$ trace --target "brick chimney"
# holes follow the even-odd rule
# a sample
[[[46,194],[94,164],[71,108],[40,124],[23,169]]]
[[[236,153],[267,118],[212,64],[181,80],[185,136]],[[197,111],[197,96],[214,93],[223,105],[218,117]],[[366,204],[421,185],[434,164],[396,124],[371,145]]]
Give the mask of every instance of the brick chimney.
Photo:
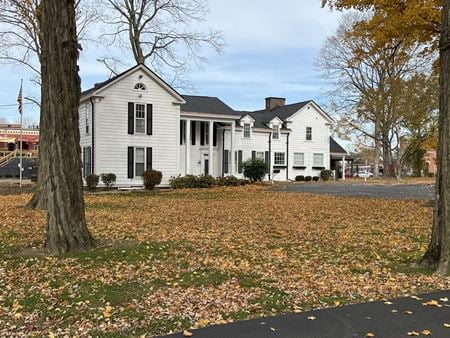
[[[269,97],[265,99],[266,103],[266,111],[271,111],[276,108],[279,107],[285,106],[285,102],[287,100],[284,98]]]

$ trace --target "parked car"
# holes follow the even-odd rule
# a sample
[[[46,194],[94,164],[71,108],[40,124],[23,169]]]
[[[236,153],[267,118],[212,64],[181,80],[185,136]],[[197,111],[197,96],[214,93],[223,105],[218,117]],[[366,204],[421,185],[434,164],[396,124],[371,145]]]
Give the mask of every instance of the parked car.
[[[366,178],[373,177],[373,173],[369,171],[365,170],[364,171],[360,171],[355,174],[355,178],[356,177]]]

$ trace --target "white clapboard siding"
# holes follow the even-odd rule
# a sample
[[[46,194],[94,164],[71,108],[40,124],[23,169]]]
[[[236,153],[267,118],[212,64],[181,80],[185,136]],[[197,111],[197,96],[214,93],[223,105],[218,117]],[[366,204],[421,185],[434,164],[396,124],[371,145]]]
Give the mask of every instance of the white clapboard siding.
[[[153,147],[153,169],[161,171],[163,175],[162,186],[168,185],[170,177],[178,175],[179,149],[179,132],[180,106],[174,104],[175,98],[154,81],[143,71],[139,69],[125,76],[115,83],[101,91],[102,98],[97,100],[95,107],[95,138],[96,150],[95,155],[96,159],[95,174],[111,172],[117,175],[117,186],[126,186],[143,185],[142,178],[138,177],[131,179],[127,178],[127,150],[129,146],[138,147]],[[153,105],[153,135],[139,134],[128,135],[128,102]],[[138,91],[133,88],[137,82],[145,83],[147,91]]]
[[[330,169],[329,139],[330,137],[330,121],[325,118],[314,105],[310,103],[301,109],[301,110],[291,117],[291,122],[287,126],[292,130],[289,141],[290,145],[289,158],[289,178],[293,180],[297,175],[312,176],[319,176],[321,170],[313,170],[313,153],[320,153],[324,155],[324,168]],[[306,170],[301,170],[293,169],[294,159],[294,153],[304,153],[305,166]],[[312,127],[312,141],[306,141],[306,127]]]

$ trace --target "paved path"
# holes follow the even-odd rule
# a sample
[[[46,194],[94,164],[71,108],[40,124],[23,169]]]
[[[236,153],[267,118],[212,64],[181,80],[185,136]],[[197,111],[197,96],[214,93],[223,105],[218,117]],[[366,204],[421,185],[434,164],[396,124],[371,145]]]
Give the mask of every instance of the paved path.
[[[415,199],[430,200],[434,199],[434,185],[420,184],[409,184],[385,185],[357,183],[337,182],[312,182],[308,183],[294,183],[288,184],[284,187],[276,188],[272,189],[275,191],[294,192],[301,192],[347,196],[383,198],[400,199]]]
[[[439,300],[447,296],[450,300],[450,290],[442,292],[420,296],[421,300],[410,298],[404,298],[392,301],[391,305],[381,302],[368,303],[295,314],[289,314],[267,318],[261,318],[219,326],[213,326],[198,330],[192,330],[193,338],[272,338],[276,337],[291,338],[315,338],[334,337],[338,338],[355,337],[364,337],[369,333],[373,333],[375,337],[409,337],[408,332],[417,332],[424,338],[427,329],[431,332],[431,337],[450,337],[450,328],[445,327],[444,324],[450,324],[450,303]],[[433,306],[424,306],[423,302],[437,301],[441,307]],[[179,333],[167,337],[182,338],[183,334]],[[311,316],[315,316],[316,320],[307,320]],[[404,312],[410,311],[411,315]]]

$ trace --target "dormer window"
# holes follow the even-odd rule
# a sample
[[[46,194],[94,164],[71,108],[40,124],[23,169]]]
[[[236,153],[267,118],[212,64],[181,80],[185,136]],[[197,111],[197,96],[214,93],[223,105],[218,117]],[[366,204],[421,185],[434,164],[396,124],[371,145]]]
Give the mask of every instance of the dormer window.
[[[136,84],[134,88],[135,90],[142,91],[146,91],[146,87],[145,84],[139,82],[139,83]]]
[[[273,139],[279,139],[280,137],[280,126],[278,125],[274,125],[273,128]]]
[[[251,136],[251,124],[249,123],[245,123],[243,127],[244,138],[250,138]]]

